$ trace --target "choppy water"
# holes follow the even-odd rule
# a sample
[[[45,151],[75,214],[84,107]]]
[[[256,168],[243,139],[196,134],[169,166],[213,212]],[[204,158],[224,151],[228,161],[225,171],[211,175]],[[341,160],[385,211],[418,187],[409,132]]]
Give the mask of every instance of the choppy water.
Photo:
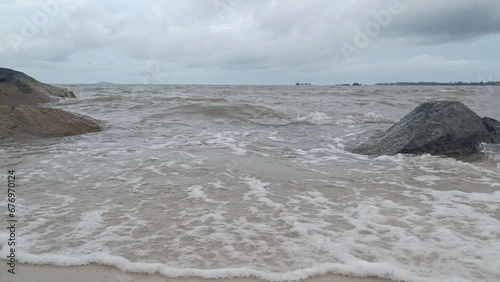
[[[483,160],[471,163],[430,156],[386,156],[375,158],[351,154],[343,148],[351,142],[377,130],[384,130],[422,102],[431,99],[452,99],[464,102],[481,115],[500,119],[500,88],[436,87],[358,87],[208,86],[126,86],[70,85],[80,98],[50,105],[88,115],[103,121],[106,131],[82,136],[17,143],[0,142],[0,166],[4,172],[15,168],[18,176],[19,256],[22,262],[61,265],[98,263],[138,272],[158,272],[166,276],[234,277],[252,276],[279,281],[304,278],[329,272],[358,276],[371,275],[405,281],[500,281],[500,150],[498,146],[486,146]],[[6,242],[7,233],[0,232],[0,246]],[[8,253],[5,244],[0,252],[2,259]],[[6,198],[1,196],[0,207],[7,206]]]

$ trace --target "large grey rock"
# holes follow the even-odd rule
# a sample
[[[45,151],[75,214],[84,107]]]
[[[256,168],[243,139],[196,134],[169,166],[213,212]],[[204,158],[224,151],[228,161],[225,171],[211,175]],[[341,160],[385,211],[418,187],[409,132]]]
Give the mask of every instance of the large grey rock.
[[[59,137],[68,136],[100,131],[102,129],[97,122],[91,118],[70,113],[60,110],[40,107],[35,105],[42,103],[50,102],[62,98],[76,98],[72,91],[42,83],[30,77],[23,73],[9,69],[0,68],[0,140],[10,138],[17,140],[20,139],[38,137]]]
[[[478,146],[482,143],[500,143],[500,122],[490,118],[481,118],[464,104],[454,101],[437,101],[425,103],[419,106],[382,134],[365,142],[353,149],[354,153],[369,155],[394,155],[399,153],[408,154],[421,154],[426,153],[451,157],[463,157],[471,155],[478,151]]]
[[[0,140],[8,138],[19,139],[23,139],[37,137],[59,137],[76,135],[99,131],[102,129],[95,120],[85,116],[77,115],[60,110],[33,106],[21,105],[23,106],[0,106]]]
[[[50,85],[42,83],[23,73],[9,69],[4,68],[0,68],[0,105],[5,105],[9,106],[18,105],[36,105],[42,103],[50,102],[58,99],[59,98],[75,98],[74,93],[68,90]]]

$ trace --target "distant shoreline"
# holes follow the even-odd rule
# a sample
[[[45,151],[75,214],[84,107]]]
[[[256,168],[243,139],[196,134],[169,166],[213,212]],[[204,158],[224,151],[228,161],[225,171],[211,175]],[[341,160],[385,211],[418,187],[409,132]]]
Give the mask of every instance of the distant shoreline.
[[[488,82],[450,82],[446,83],[442,82],[405,82],[385,83],[377,83],[374,85],[381,86],[500,86],[500,81],[490,81]]]

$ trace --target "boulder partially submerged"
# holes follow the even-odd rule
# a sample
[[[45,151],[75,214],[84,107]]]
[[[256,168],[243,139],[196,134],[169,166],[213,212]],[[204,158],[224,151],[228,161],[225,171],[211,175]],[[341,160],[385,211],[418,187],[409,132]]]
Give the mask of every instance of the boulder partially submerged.
[[[404,117],[396,124],[383,133],[357,146],[353,151],[354,153],[370,155],[421,154],[427,153],[433,155],[439,155],[451,157],[466,157],[478,152],[478,148],[481,143],[489,143],[496,144],[500,143],[500,122],[490,118],[482,118],[462,103],[454,101],[434,101],[422,104]]]
[[[24,73],[4,68],[0,68],[0,105],[6,105],[10,106],[19,105],[37,105],[37,104],[50,102],[62,98],[75,98],[74,93],[66,89],[57,87],[40,82],[29,76]]]
[[[77,135],[92,132],[96,132],[101,130],[99,124],[91,118],[85,116],[77,115],[60,110],[33,106],[21,105],[23,106],[0,106],[0,139],[11,138],[19,139],[37,137],[59,137]]]
[[[0,68],[0,140],[8,138],[19,139],[38,137],[62,137],[100,131],[102,129],[97,122],[89,117],[78,115],[55,109],[45,108],[37,105],[42,103],[51,102],[61,98],[75,98],[74,93],[68,90],[42,83],[30,77],[23,73],[8,69]]]

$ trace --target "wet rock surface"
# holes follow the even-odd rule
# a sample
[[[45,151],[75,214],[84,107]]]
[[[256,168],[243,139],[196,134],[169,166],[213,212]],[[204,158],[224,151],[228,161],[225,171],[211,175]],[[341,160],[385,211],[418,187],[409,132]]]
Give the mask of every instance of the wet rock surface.
[[[415,109],[386,131],[362,143],[352,150],[357,154],[373,155],[420,154],[441,155],[451,157],[464,157],[472,155],[478,151],[478,147],[481,143],[500,144],[500,122],[490,118],[482,118],[465,105],[455,101],[434,101],[422,104]]]

